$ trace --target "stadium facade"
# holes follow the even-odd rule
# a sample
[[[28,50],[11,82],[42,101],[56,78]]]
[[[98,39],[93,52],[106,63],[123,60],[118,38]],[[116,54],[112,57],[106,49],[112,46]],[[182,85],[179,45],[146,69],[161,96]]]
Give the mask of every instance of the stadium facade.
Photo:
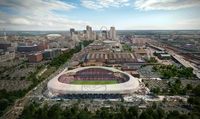
[[[105,96],[105,97],[109,96],[114,97],[121,95],[126,95],[132,93],[133,93],[138,90],[139,86],[139,79],[134,77],[127,73],[114,68],[109,67],[95,66],[91,66],[89,67],[85,67],[77,68],[72,70],[68,70],[66,69],[49,81],[47,85],[48,92],[48,96],[51,97],[74,97],[79,96],[77,95],[84,97],[100,97]],[[77,81],[83,81],[81,82],[88,81],[111,81],[113,80],[117,81],[115,82],[117,83],[109,84],[84,84],[86,83],[80,84],[75,84],[72,82]]]

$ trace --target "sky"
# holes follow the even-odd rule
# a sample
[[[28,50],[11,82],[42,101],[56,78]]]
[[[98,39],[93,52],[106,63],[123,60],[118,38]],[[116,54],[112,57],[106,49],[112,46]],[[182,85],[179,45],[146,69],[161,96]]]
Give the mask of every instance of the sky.
[[[69,30],[70,28],[74,28],[78,30],[83,30],[87,24],[93,27],[93,29],[98,30],[103,26],[107,27],[114,26],[119,30],[193,30],[200,29],[200,0],[0,0],[0,30],[4,29],[7,30]]]

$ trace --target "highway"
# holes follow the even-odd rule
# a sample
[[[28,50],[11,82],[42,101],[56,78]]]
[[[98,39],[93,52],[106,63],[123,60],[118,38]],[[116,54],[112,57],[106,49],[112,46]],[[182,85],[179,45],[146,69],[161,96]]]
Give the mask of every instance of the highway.
[[[183,56],[182,58],[182,56],[177,54],[173,51],[169,49],[165,49],[170,55],[185,67],[191,67],[193,70],[193,74],[195,74],[200,80],[200,73],[199,68],[198,70],[195,66],[195,64],[190,63],[190,62],[185,60]]]
[[[185,60],[181,55],[176,54],[173,50],[169,49],[166,49],[165,47],[166,52],[167,52],[180,63],[185,67],[191,67],[193,70],[193,74],[195,74],[200,80],[200,73],[199,68],[198,70],[195,66],[195,64],[190,63],[190,62]],[[159,47],[158,47],[154,45],[150,44],[151,46],[156,48],[159,49],[164,49]]]

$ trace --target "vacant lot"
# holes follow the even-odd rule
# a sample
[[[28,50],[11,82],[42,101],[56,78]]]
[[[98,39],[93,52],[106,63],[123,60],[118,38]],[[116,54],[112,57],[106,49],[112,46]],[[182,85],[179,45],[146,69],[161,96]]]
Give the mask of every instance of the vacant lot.
[[[4,89],[8,91],[14,91],[26,89],[31,85],[31,82],[26,80],[0,80],[0,90]]]
[[[161,89],[167,89],[168,87],[168,80],[159,80],[147,79],[143,79],[143,82],[146,84],[148,84],[148,88],[150,89],[158,87]]]

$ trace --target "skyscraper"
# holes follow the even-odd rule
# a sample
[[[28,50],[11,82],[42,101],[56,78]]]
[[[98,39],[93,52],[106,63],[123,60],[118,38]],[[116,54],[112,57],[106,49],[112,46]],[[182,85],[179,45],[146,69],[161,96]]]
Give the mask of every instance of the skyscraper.
[[[116,40],[116,32],[115,27],[110,27],[110,39],[112,40]]]
[[[72,37],[74,34],[75,33],[75,29],[74,28],[70,28],[70,36]]]
[[[92,27],[91,27],[87,25],[86,27],[86,31],[87,39],[89,40],[93,40],[93,36]]]
[[[7,36],[6,31],[7,30],[3,29],[4,33],[4,41],[8,40],[7,39]]]

